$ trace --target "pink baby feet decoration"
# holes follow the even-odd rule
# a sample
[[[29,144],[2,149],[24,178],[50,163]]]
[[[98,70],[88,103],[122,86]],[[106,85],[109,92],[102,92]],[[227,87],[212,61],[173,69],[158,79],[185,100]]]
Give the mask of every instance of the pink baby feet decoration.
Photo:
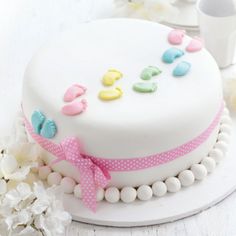
[[[67,89],[67,90],[64,95],[64,101],[66,102],[70,102],[74,100],[76,98],[84,94],[86,90],[86,88],[85,87],[78,84],[75,84],[73,85]]]
[[[76,101],[66,105],[62,107],[62,110],[61,110],[64,115],[72,116],[77,115],[85,111],[87,107],[87,101],[84,99],[80,100],[82,101]]]
[[[203,47],[203,41],[202,39],[198,37],[194,37],[190,42],[188,46],[186,47],[186,51],[191,52],[195,52],[200,51]]]
[[[168,36],[168,40],[170,44],[174,45],[178,45],[182,44],[183,39],[185,34],[185,30],[184,30],[175,29],[171,31]]]

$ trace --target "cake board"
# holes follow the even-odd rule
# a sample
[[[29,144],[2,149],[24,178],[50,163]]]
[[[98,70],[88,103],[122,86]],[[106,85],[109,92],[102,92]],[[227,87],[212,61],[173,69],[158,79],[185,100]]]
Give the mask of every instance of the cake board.
[[[197,181],[191,186],[186,188],[182,188],[178,193],[169,193],[161,198],[153,197],[151,201],[143,202],[138,200],[133,203],[125,204],[127,203],[120,202],[113,204],[103,201],[98,203],[98,207],[96,213],[91,212],[90,210],[84,207],[81,201],[73,196],[72,194],[64,195],[64,208],[72,214],[73,220],[86,223],[107,226],[121,227],[144,226],[171,222],[196,214],[218,203],[236,190],[236,173],[235,169],[236,163],[236,121],[234,118],[233,123],[231,143],[227,154],[225,158],[216,168],[213,173],[208,175],[203,181]]]

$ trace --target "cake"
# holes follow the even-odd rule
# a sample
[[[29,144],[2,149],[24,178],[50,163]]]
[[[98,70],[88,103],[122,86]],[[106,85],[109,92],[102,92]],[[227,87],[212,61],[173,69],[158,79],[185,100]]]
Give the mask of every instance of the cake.
[[[39,144],[45,152],[45,162],[54,170],[51,174],[47,167],[41,170],[44,177],[52,184],[61,183],[66,192],[74,193],[78,197],[82,199],[86,206],[94,210],[96,209],[96,199],[114,203],[120,200],[126,203],[136,200],[148,200],[153,196],[162,196],[169,192],[178,192],[180,188],[192,185],[195,180],[201,180],[214,169],[215,165],[224,157],[229,139],[230,121],[227,110],[224,106],[220,72],[213,58],[202,46],[201,40],[197,38],[189,38],[182,30],[175,30],[157,23],[132,19],[106,19],[80,24],[76,29],[62,33],[43,45],[33,57],[27,67],[24,77],[22,107],[25,119],[25,126],[31,140]]]

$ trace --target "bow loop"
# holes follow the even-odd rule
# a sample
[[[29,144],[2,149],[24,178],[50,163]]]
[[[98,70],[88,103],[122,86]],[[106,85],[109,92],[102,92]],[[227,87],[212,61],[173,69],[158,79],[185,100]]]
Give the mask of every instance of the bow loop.
[[[110,176],[107,170],[103,169],[96,164],[89,158],[85,157],[81,154],[81,146],[77,138],[72,137],[66,139],[60,144],[63,154],[63,159],[70,162],[73,165],[79,169],[80,175],[80,181],[82,189],[82,199],[84,204],[89,208],[94,211],[96,210],[96,187],[100,187],[104,188],[108,183]]]

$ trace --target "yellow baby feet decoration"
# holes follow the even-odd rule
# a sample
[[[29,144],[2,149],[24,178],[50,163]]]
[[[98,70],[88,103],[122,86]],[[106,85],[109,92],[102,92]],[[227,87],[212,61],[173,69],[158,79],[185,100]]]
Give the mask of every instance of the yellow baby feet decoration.
[[[123,75],[121,72],[115,69],[109,69],[103,77],[102,81],[103,85],[108,86],[112,86],[115,82],[115,81],[120,79]]]
[[[103,90],[99,92],[99,98],[102,100],[108,101],[117,99],[121,97],[123,93],[122,89],[119,87],[115,87],[117,88],[107,90]]]

